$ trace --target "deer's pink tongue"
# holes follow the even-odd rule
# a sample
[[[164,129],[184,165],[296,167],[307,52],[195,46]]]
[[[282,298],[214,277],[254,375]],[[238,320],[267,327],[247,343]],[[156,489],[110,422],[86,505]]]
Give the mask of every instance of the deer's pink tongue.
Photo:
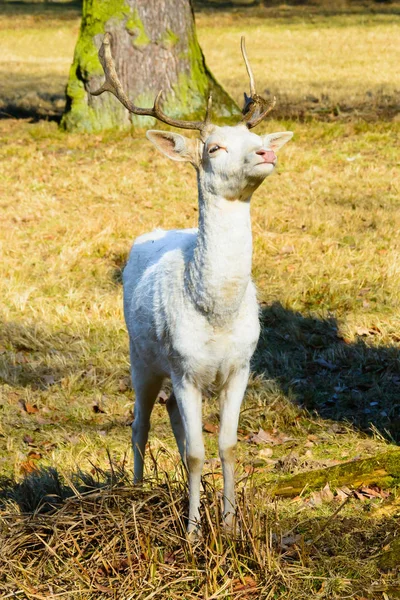
[[[273,164],[277,159],[276,155],[275,154],[272,150],[267,150],[263,156],[265,162]]]
[[[277,158],[275,153],[271,150],[266,150],[262,149],[256,152],[256,154],[263,158],[263,162],[270,164],[274,164],[276,162]]]

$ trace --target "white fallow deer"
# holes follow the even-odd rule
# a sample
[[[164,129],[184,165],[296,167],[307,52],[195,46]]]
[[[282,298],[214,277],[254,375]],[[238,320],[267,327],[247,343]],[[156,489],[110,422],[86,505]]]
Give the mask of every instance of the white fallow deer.
[[[212,387],[220,393],[220,416],[219,448],[224,480],[224,521],[228,528],[232,526],[235,513],[234,473],[239,414],[249,375],[249,363],[256,346],[260,331],[256,290],[251,278],[252,244],[250,201],[253,193],[276,166],[276,152],[293,136],[291,132],[257,135],[249,131],[264,119],[273,107],[257,94],[242,38],[242,51],[250,81],[251,96],[245,98],[242,121],[237,126],[216,126],[210,123],[211,101],[210,97],[204,122],[191,122],[170,118],[162,112],[158,95],[152,109],[137,108],[125,94],[117,76],[110,49],[111,37],[107,32],[99,54],[107,79],[95,95],[109,90],[134,114],[151,116],[171,126],[200,131],[200,139],[190,139],[176,133],[150,130],[146,136],[160,151],[173,160],[191,163],[197,171],[199,216],[198,228],[167,231],[155,230],[136,239],[123,275],[125,319],[129,333],[132,382],[136,395],[132,433],[134,456],[134,480],[139,483],[143,476],[143,462],[153,406],[165,378],[171,378],[173,392],[167,403],[167,409],[180,454],[187,468],[189,483],[189,516],[187,530],[192,538],[200,532],[200,495],[201,477],[205,454],[202,433],[202,395]]]

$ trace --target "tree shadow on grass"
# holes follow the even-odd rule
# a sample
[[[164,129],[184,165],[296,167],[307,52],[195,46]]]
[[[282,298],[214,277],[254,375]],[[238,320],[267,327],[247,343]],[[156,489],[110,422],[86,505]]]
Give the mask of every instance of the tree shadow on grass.
[[[28,16],[41,18],[45,16],[49,18],[59,18],[67,20],[74,20],[80,17],[82,12],[82,0],[74,0],[59,2],[55,1],[27,2],[23,0],[7,0],[1,3],[0,14],[6,16]]]
[[[262,332],[252,366],[256,372],[278,382],[284,394],[311,412],[315,411],[323,418],[349,422],[362,431],[369,433],[374,429],[386,438],[400,442],[400,349],[395,346],[368,345],[362,336],[355,342],[348,342],[340,334],[336,320],[332,318],[324,320],[287,310],[279,302],[269,306],[263,305],[261,316]]]

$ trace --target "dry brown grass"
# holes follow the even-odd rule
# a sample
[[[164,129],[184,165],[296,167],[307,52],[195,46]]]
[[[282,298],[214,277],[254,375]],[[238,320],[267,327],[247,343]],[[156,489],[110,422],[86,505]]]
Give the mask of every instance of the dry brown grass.
[[[332,115],[332,122],[269,121],[264,130],[294,129],[295,138],[282,152],[279,170],[257,193],[253,200],[254,275],[263,305],[263,332],[241,418],[237,469],[241,530],[236,542],[224,536],[219,526],[220,465],[215,459],[208,463],[203,500],[205,538],[194,552],[184,539],[182,517],[185,512],[184,478],[162,404],[155,407],[151,441],[152,454],[146,460],[148,482],[141,491],[128,483],[132,460],[129,447],[132,394],[129,386],[127,339],[122,315],[120,273],[133,238],[149,229],[194,226],[197,217],[195,176],[188,166],[170,163],[151,148],[142,134],[82,136],[62,134],[55,123],[2,120],[0,126],[1,277],[0,350],[0,469],[5,476],[0,517],[0,597],[31,598],[219,598],[323,598],[395,598],[399,588],[398,569],[383,570],[378,558],[398,535],[398,511],[382,506],[384,517],[380,521],[368,517],[383,500],[351,501],[335,516],[338,500],[315,506],[306,498],[273,502],[265,497],[270,485],[289,472],[304,471],[384,450],[399,437],[400,409],[399,311],[400,305],[399,120],[369,123],[354,116],[350,121]],[[348,81],[335,87],[335,104],[346,91],[355,96],[383,81],[398,88],[397,47],[393,47],[382,66],[380,53],[372,55],[370,75],[376,83],[364,78],[364,54],[377,45],[391,47],[397,25],[394,16],[370,16],[363,26],[360,14],[304,21],[282,15],[275,21],[253,17],[238,24],[237,14],[199,15],[199,34],[211,67],[237,98],[245,77],[236,73],[237,40],[242,29],[249,31],[256,72],[264,87],[273,79],[283,95],[316,93],[312,81]],[[8,15],[1,21],[3,70],[12,73],[6,84],[41,92],[55,74],[65,82],[78,22],[76,17],[46,19],[46,28],[36,14],[14,22]],[[260,427],[285,433],[291,440],[273,447],[272,454],[246,439]],[[276,71],[267,78],[257,57],[263,51],[288,76],[286,84]],[[31,514],[51,494],[68,499],[52,512]],[[354,60],[341,65],[339,47],[354,39]],[[216,403],[210,398],[204,405],[205,421],[218,426]],[[324,56],[328,78],[307,73],[307,65],[320,64]],[[53,51],[59,57],[53,66],[44,60],[53,49],[53,28],[63,32]],[[205,434],[208,457],[216,457],[216,434]],[[47,471],[34,472],[37,467],[58,469],[59,479]],[[301,51],[294,62],[291,53],[296,44]],[[285,41],[287,52],[275,52]]]
[[[317,511],[297,500],[291,506],[268,498],[262,489],[249,478],[239,497],[236,536],[226,535],[221,526],[221,496],[209,479],[205,478],[203,538],[193,546],[185,538],[183,514],[186,510],[186,493],[182,483],[173,480],[166,474],[148,481],[144,489],[134,488],[121,482],[113,487],[99,487],[99,483],[86,477],[84,483],[75,480],[75,494],[66,499],[61,508],[48,510],[48,505],[39,505],[34,515],[21,515],[17,504],[30,487],[39,488],[52,473],[41,472],[28,477],[0,517],[3,543],[0,548],[3,565],[3,598],[14,597],[32,599],[57,598],[147,600],[152,598],[174,600],[180,597],[188,599],[294,598],[306,600],[310,594],[326,600],[333,598],[395,598],[400,589],[395,569],[388,572],[383,580],[378,564],[370,559],[371,553],[381,555],[395,537],[400,516],[398,503],[390,518],[371,518],[360,503],[352,502],[346,506],[335,500]],[[48,495],[44,500],[51,504],[57,499]]]

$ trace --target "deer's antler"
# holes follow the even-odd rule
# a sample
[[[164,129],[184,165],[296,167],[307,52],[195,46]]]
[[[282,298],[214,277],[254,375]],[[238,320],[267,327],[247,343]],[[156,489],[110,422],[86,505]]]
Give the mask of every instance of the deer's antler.
[[[250,82],[250,97],[244,92],[245,102],[242,112],[243,116],[242,120],[246,125],[249,130],[254,127],[259,123],[272,111],[276,103],[276,97],[273,98],[272,102],[267,101],[256,93],[256,90],[254,78],[249,61],[247,57],[245,45],[245,39],[243,35],[241,38],[241,50],[248,74]]]
[[[160,105],[162,92],[161,90],[157,95],[154,102],[153,108],[140,108],[130,101],[123,89],[118,77],[111,51],[111,45],[112,37],[108,31],[104,36],[98,55],[105,74],[105,82],[99,89],[90,93],[95,96],[99,95],[106,91],[112,92],[128,111],[134,114],[144,116],[150,116],[171,126],[184,129],[199,130],[202,138],[206,134],[206,130],[209,128],[210,122],[212,103],[212,97],[210,93],[208,100],[206,114],[204,121],[187,121],[171,118],[163,112]]]

